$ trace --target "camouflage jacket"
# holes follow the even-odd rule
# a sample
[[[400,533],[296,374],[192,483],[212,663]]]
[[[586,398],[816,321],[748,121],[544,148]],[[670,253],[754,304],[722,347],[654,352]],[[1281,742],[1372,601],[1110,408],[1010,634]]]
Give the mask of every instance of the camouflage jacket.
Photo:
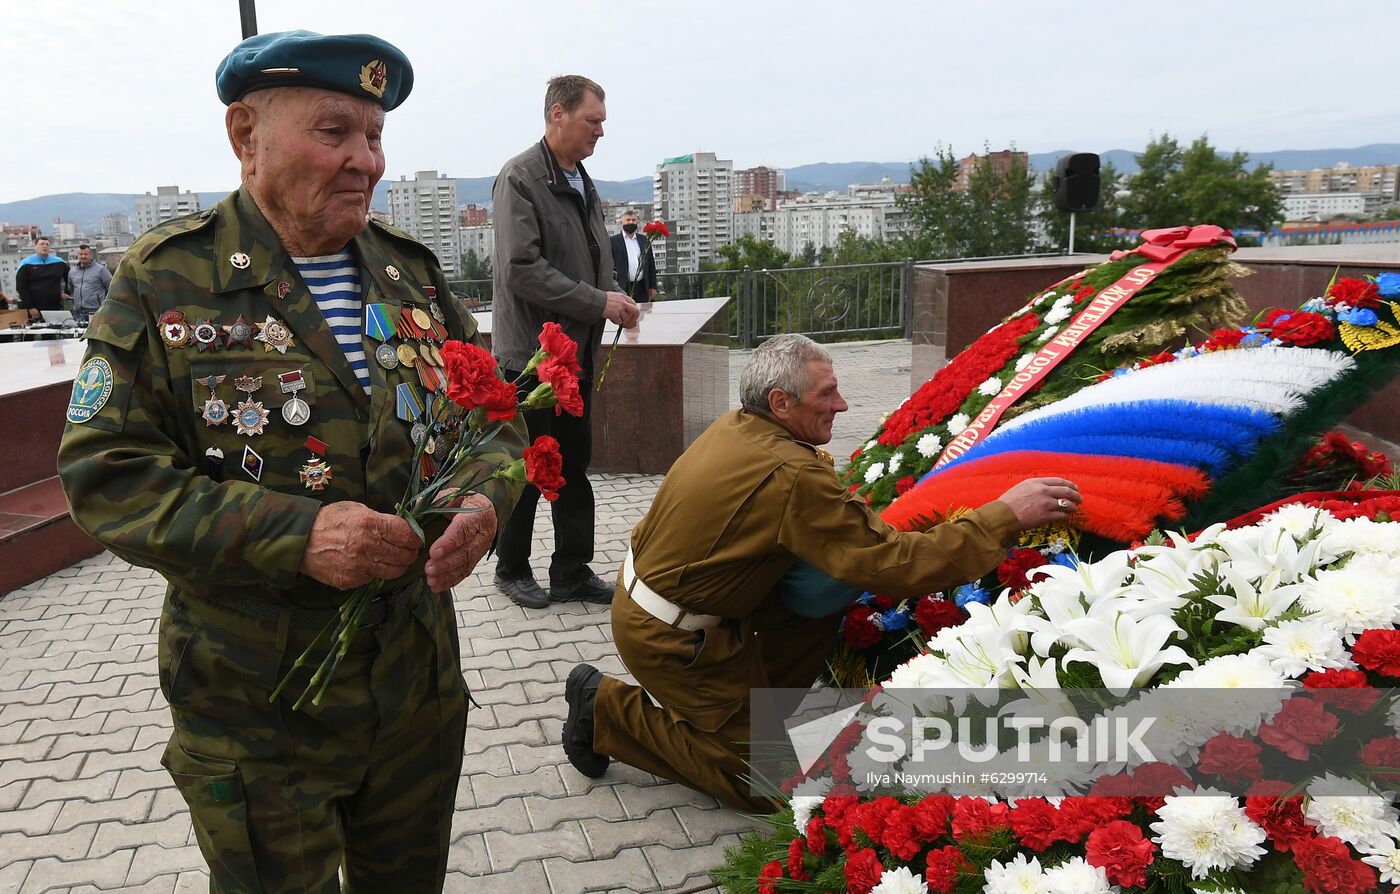
[[[391,514],[408,484],[413,454],[409,423],[398,418],[397,387],[406,381],[427,397],[412,367],[383,368],[374,358],[378,341],[363,333],[372,393],[365,392],[305,284],[269,224],[245,190],[238,190],[202,214],[159,225],[132,245],[114,276],[107,299],[90,321],[88,351],[76,382],[57,463],[72,515],[78,525],[119,556],[136,565],[153,568],[181,590],[211,599],[246,598],[320,608],[338,604],[345,594],[297,573],[313,518],[323,503],[352,500]],[[397,230],[372,222],[348,247],[359,265],[363,304],[440,310],[449,337],[481,343],[474,319],[454,300],[435,257],[421,244]],[[212,390],[234,416],[241,400],[258,400],[269,413],[262,435],[238,434],[234,419],[212,426],[205,412]],[[524,446],[525,426],[517,419],[494,439],[473,472],[518,458]],[[260,340],[235,344],[237,321],[262,324],[269,318],[283,323],[293,342],[282,351]],[[294,426],[278,410],[293,396],[280,388],[280,375],[299,370],[306,387],[295,395],[309,406],[310,421]],[[313,457],[307,436],[323,441],[331,478],[320,491],[310,490],[300,474]],[[483,488],[503,522],[518,496],[519,486],[492,479]],[[239,377],[261,377],[261,387],[249,396],[235,390]],[[391,588],[421,579],[426,548],[413,568]],[[426,529],[429,545],[446,527],[445,516]],[[209,344],[202,320],[220,327],[216,347]],[[225,376],[211,390],[209,376]],[[186,329],[170,325],[180,314]]]

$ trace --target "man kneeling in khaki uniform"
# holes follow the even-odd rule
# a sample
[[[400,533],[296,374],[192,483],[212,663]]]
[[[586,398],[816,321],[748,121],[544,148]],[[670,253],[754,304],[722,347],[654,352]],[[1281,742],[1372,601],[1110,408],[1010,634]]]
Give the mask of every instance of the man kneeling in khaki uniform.
[[[604,774],[611,757],[745,808],[771,809],[771,804],[754,796],[746,782],[750,689],[809,687],[833,651],[841,611],[822,618],[801,618],[786,607],[775,590],[798,559],[849,585],[893,596],[919,595],[975,580],[995,568],[1020,531],[1065,518],[1082,500],[1074,483],[1060,479],[1031,479],[1018,484],[996,501],[926,532],[898,532],[840,484],[830,455],[817,446],[829,442],[835,415],[846,410],[827,351],[803,335],[782,335],[758,348],[740,379],[741,408],[718,419],[678,460],[667,475],[649,511],[636,528],[612,603],[613,634],[622,661],[641,685],[631,686],[582,664],[572,670],[565,688],[569,707],[562,744],[573,766],[592,778]]]

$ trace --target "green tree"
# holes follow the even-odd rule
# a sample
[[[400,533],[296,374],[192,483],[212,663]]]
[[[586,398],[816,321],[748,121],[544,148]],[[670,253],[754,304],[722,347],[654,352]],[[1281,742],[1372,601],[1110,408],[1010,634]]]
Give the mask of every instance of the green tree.
[[[1123,179],[1111,163],[1104,163],[1100,170],[1100,190],[1098,204],[1091,210],[1077,213],[1075,220],[1075,248],[1077,252],[1107,252],[1117,248],[1127,247],[1126,242],[1137,243],[1109,231],[1121,226],[1121,210],[1117,194]],[[1048,174],[1041,183],[1039,213],[1048,245],[1051,250],[1067,248],[1070,214],[1060,210],[1054,205],[1054,177]]]
[[[911,232],[905,243],[907,253],[920,258],[954,258],[1022,254],[1037,248],[1034,221],[1034,181],[1025,162],[1017,157],[1006,171],[986,162],[974,165],[963,190],[957,188],[958,163],[948,147],[940,147],[933,158],[924,157],[911,170],[910,190],[899,198],[902,209],[908,212]]]
[[[1203,134],[1184,149],[1169,135],[1165,134],[1150,144],[1136,157],[1141,170],[1127,181],[1129,196],[1122,201],[1122,219],[1125,227],[1144,229],[1210,223],[1229,229],[1270,229],[1283,220],[1283,201],[1269,176],[1272,165],[1262,165],[1247,171],[1249,154],[1237,151],[1227,156],[1218,154]]]
[[[490,257],[480,258],[474,249],[468,249],[462,256],[461,262],[462,278],[469,280],[483,280],[493,278]]]
[[[857,235],[853,230],[844,230],[838,237],[836,244],[823,249],[818,260],[822,265],[850,265],[900,261],[913,256],[905,252],[906,244],[901,240],[887,240],[883,241]]]
[[[741,270],[746,267],[754,269],[777,269],[793,265],[793,256],[783,251],[773,244],[746,233],[738,238],[735,242],[721,246],[717,250],[721,260],[701,262],[701,270]]]

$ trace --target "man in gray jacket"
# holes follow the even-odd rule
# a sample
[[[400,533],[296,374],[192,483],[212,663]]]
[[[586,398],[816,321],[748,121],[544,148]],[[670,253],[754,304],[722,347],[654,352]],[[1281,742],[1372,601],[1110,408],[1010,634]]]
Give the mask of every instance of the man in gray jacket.
[[[535,580],[529,562],[539,490],[528,485],[498,538],[496,585],[518,605],[540,609],[555,601],[610,602],[614,590],[588,567],[594,553],[594,498],[586,474],[591,457],[591,397],[593,376],[597,373],[604,319],[631,328],[640,316],[635,301],[616,289],[608,235],[595,186],[581,163],[594,152],[606,116],[603,89],[589,78],[570,74],[550,79],[545,99],[546,134],[541,141],[505,164],[492,187],[496,236],[493,258],[493,350],[508,379],[521,373],[538,346],[538,336],[544,322],[555,322],[578,344],[584,413],[578,418],[548,410],[525,413],[530,439],[549,434],[559,442],[566,484],[552,506],[555,546],[550,565],[548,593]]]
[[[72,299],[72,311],[76,320],[85,323],[98,308],[106,296],[112,276],[106,266],[95,262],[92,248],[88,245],[81,245],[78,250],[78,265],[69,274]]]

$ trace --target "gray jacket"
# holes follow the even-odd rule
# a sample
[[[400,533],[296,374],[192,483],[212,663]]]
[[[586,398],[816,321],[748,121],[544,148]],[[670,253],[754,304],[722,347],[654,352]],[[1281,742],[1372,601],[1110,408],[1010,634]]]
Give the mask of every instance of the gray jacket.
[[[567,181],[544,140],[504,164],[493,186],[495,241],[492,262],[494,281],[492,325],[492,349],[503,367],[520,371],[538,347],[538,335],[544,322],[554,321],[578,344],[583,377],[591,378],[597,368],[607,291],[616,289],[609,241],[597,191],[580,163],[588,199],[586,203]]]
[[[73,300],[73,314],[80,319],[90,317],[98,308],[106,296],[112,275],[106,266],[94,260],[88,266],[74,265],[70,271],[69,278]]]

